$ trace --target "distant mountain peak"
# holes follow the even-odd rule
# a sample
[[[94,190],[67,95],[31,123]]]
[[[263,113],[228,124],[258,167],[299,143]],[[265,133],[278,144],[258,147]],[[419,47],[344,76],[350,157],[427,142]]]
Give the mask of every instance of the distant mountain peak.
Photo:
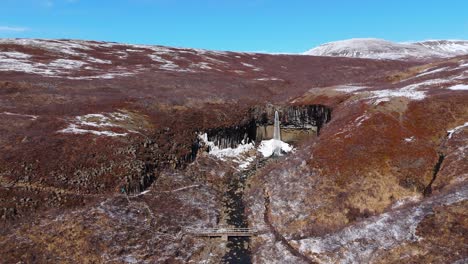
[[[355,38],[351,39],[326,43],[305,52],[304,55],[343,57],[351,57],[377,59],[389,59],[393,60],[412,59],[420,59],[443,58],[451,57],[468,54],[468,41],[462,40],[431,40],[416,42],[397,43],[381,39],[371,38]]]

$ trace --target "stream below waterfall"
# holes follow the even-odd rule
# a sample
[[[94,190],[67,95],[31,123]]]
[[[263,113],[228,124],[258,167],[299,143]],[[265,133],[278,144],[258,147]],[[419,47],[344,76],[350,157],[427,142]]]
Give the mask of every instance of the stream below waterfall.
[[[247,179],[256,172],[259,168],[264,166],[269,160],[277,158],[283,155],[283,153],[291,151],[291,147],[281,140],[280,120],[278,111],[275,110],[273,126],[274,124],[273,139],[262,141],[259,148],[261,153],[268,158],[259,160],[257,156],[257,164],[248,170],[235,173],[228,179],[222,202],[223,206],[223,224],[230,228],[248,228],[248,220],[245,213],[244,196],[244,191]],[[252,263],[250,245],[250,237],[234,236],[228,238],[226,246],[227,251],[222,259],[222,263]],[[227,132],[223,130],[217,134],[212,135],[213,139],[219,144],[223,143],[226,148],[232,146],[233,140],[226,140],[224,136]],[[239,139],[248,136],[243,129],[235,138]],[[205,140],[208,141],[208,134]],[[235,131],[239,130],[236,126]],[[216,135],[221,134],[221,136]]]
[[[254,175],[258,169],[264,166],[270,159],[262,159],[264,160],[259,160],[255,166],[248,170],[236,173],[232,176],[227,185],[227,190],[224,195],[223,202],[224,212],[226,216],[226,224],[231,227],[240,228],[249,228],[248,219],[245,213],[245,207],[243,195],[247,179],[252,175]],[[237,264],[245,264],[252,263],[250,247],[250,237],[229,237],[227,244],[227,251],[222,259],[222,263]]]
[[[240,228],[248,228],[248,222],[244,211],[245,207],[243,200],[243,196],[246,180],[250,172],[254,172],[255,170],[252,171],[239,173],[234,175],[229,181],[225,195],[223,199],[223,204],[226,216],[226,224],[231,227]],[[228,237],[227,248],[228,250],[222,260],[223,263],[252,263],[249,245],[250,241],[250,237]]]

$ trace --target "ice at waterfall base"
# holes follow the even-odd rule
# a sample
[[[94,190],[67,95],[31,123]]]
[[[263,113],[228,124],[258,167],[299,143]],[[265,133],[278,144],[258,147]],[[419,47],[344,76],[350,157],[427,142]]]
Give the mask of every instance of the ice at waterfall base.
[[[235,148],[229,148],[221,149],[213,142],[209,141],[206,133],[198,135],[203,143],[210,147],[209,154],[217,157],[223,160],[226,158],[232,158],[241,156],[244,153],[250,150],[255,148],[253,143],[243,143],[239,145]],[[272,156],[276,148],[280,148],[282,153],[287,153],[293,150],[292,146],[280,140],[272,139],[261,141],[257,149],[264,157],[268,157]]]
[[[259,148],[258,146],[258,151],[261,152],[264,157],[268,157],[272,156],[274,152],[277,147],[281,149],[281,153],[285,153],[290,152],[294,149],[293,148],[292,146],[280,140],[272,139],[268,140],[265,140],[261,141]]]

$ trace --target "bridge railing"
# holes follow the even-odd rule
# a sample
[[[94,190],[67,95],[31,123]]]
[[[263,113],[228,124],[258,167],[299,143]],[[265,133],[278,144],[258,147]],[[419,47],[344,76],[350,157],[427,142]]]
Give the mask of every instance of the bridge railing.
[[[258,230],[254,228],[186,228],[186,232],[189,233],[197,235],[214,235],[218,234],[220,235],[227,234],[257,234]]]

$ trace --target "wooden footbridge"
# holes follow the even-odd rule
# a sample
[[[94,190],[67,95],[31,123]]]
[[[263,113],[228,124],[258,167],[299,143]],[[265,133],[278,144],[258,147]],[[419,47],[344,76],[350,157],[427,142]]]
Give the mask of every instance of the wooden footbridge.
[[[186,233],[201,237],[220,237],[224,240],[227,241],[229,236],[230,237],[248,237],[256,235],[259,233],[257,229],[251,228],[225,228],[222,227],[218,228],[208,228],[202,229],[188,228],[186,229]]]

